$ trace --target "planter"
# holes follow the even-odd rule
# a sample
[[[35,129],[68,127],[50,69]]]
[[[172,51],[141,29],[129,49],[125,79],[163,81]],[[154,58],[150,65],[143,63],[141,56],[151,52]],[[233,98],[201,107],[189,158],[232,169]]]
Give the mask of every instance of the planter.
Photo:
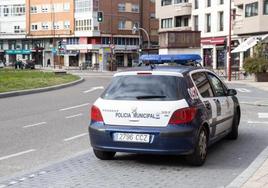
[[[260,73],[255,73],[255,81],[258,82],[268,82],[268,72],[258,72]]]

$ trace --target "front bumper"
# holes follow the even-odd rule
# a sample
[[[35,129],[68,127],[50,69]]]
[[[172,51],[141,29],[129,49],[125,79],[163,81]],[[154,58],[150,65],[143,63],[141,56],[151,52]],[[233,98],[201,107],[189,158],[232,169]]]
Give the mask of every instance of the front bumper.
[[[104,125],[100,123],[94,123],[89,126],[89,134],[92,147],[97,150],[109,151],[120,152],[137,153],[158,154],[168,154],[177,155],[188,154],[192,153],[194,149],[195,138],[196,132],[192,125],[170,126],[158,128],[154,127],[141,127],[119,126],[112,126]],[[140,143],[118,142],[113,140],[113,133],[131,133],[150,134],[150,143]]]

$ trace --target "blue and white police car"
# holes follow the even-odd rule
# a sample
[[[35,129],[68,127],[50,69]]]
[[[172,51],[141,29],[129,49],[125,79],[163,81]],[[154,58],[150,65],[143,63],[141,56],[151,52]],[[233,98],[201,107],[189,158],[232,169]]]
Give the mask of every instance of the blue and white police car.
[[[110,84],[104,92],[96,101],[91,109],[91,121],[89,127],[89,134],[91,143],[95,156],[102,160],[109,160],[113,158],[117,152],[178,155],[185,155],[188,162],[193,165],[200,166],[205,162],[207,154],[208,146],[222,138],[227,137],[231,139],[237,139],[238,135],[238,129],[241,113],[240,106],[236,94],[236,90],[228,88],[222,80],[212,71],[196,66],[186,66],[186,64],[195,64],[195,61],[201,60],[199,55],[184,54],[186,55],[146,55],[141,58],[147,62],[150,66],[141,67],[134,70],[117,73],[114,76]],[[157,66],[154,64],[160,64],[164,62],[172,62],[175,66]]]

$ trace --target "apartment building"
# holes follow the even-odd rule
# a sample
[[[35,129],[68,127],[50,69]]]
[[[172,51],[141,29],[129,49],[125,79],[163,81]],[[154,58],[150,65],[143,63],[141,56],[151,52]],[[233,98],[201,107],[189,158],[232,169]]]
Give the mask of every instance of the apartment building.
[[[234,34],[238,35],[240,39],[239,40],[240,45],[235,49],[231,52],[238,55],[240,59],[240,64],[242,64],[245,58],[249,56],[252,56],[253,52],[253,48],[259,40],[265,44],[265,49],[264,53],[268,56],[268,23],[267,25],[268,17],[268,0],[233,0],[237,10],[236,15],[234,22]]]
[[[215,69],[221,69],[226,68],[227,50],[226,46],[227,46],[228,37],[229,33],[230,13],[230,0],[193,0],[192,19],[192,29],[201,31],[201,53],[203,60],[204,66],[209,67]],[[233,35],[232,40],[236,39]]]
[[[165,53],[173,52],[178,53],[197,53],[201,55],[203,59],[203,65],[210,68],[217,69],[226,68],[227,50],[226,52],[227,39],[229,32],[230,11],[235,14],[234,4],[230,10],[230,1],[224,0],[158,0],[157,7],[157,16],[159,20],[160,33],[167,31],[172,32],[176,31],[185,33],[181,36],[177,35],[184,38],[176,43],[182,43],[181,47],[176,51],[171,51]],[[237,36],[232,36],[232,45],[237,40]],[[200,31],[200,39],[197,35],[194,31]],[[186,39],[189,43],[184,43]],[[197,45],[198,42],[200,46]]]
[[[25,43],[26,27],[25,0],[2,0],[0,3],[0,61],[4,62],[9,63],[16,61],[16,59],[20,59],[24,58],[30,54],[30,52],[27,47]]]
[[[191,0],[156,0],[156,16],[159,20],[159,41],[160,47],[159,52],[160,54],[185,53],[195,53],[200,54],[200,31],[194,31],[193,27],[193,23],[192,14],[193,4]]]
[[[68,53],[61,54],[58,43],[64,42],[62,40],[74,36],[74,0],[51,0],[47,1],[41,0],[26,0],[26,26],[27,38],[30,44],[31,51],[32,51],[30,59],[34,60],[35,62],[45,66],[48,64],[55,65],[63,66],[68,59]]]

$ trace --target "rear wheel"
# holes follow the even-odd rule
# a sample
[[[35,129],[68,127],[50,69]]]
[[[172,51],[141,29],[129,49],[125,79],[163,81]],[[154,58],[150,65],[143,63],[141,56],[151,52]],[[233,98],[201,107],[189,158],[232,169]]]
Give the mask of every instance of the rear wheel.
[[[207,153],[208,139],[208,135],[204,127],[202,126],[198,136],[198,138],[194,151],[194,153],[190,155],[186,158],[189,164],[196,166],[200,166],[203,165],[206,159]]]
[[[112,157],[114,157],[116,152],[112,152],[97,150],[93,149],[93,151],[95,155],[98,159],[105,160],[110,160],[114,158]]]
[[[227,137],[228,139],[235,140],[238,138],[238,128],[240,120],[239,110],[237,110],[237,114],[236,112],[233,120],[232,129],[228,136]]]

